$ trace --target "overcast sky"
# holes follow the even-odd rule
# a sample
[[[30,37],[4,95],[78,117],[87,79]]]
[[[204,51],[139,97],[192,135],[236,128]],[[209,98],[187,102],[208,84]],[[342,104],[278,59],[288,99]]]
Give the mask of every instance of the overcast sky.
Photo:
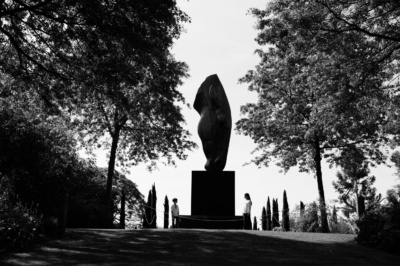
[[[234,125],[240,117],[240,106],[257,101],[257,95],[247,90],[248,84],[238,84],[238,79],[244,76],[248,70],[253,69],[259,62],[258,56],[254,55],[254,50],[260,48],[254,40],[258,32],[254,28],[256,19],[247,13],[250,8],[265,8],[267,0],[177,0],[179,7],[191,17],[192,22],[185,26],[186,30],[176,42],[172,51],[177,60],[186,62],[189,66],[190,78],[186,79],[180,89],[188,103],[193,104],[197,90],[206,77],[212,74],[217,74],[222,82],[230,104]],[[286,190],[290,208],[302,201],[306,204],[318,199],[317,183],[313,173],[307,174],[298,172],[296,168],[291,169],[287,174],[280,173],[280,169],[273,164],[267,168],[258,168],[253,165],[242,166],[251,160],[255,145],[249,137],[238,135],[233,128],[227,162],[225,170],[236,172],[236,214],[241,215],[244,192],[250,193],[253,203],[252,216],[261,216],[262,207],[266,205],[267,197],[278,198],[279,209],[282,209],[283,190]],[[191,170],[204,170],[205,158],[203,153],[200,139],[197,134],[197,126],[199,119],[199,115],[195,110],[184,107],[183,112],[187,123],[186,128],[192,133],[192,139],[200,148],[190,153],[187,161],[178,161],[176,168],[172,166],[166,167],[160,165],[159,169],[150,173],[142,166],[131,168],[129,178],[138,185],[140,191],[144,194],[146,199],[151,186],[155,182],[158,200],[157,205],[160,227],[165,195],[171,200],[178,197],[178,204],[183,215],[190,215],[191,195]],[[385,195],[387,190],[399,180],[394,175],[395,169],[383,166],[376,169],[371,169],[373,174],[377,177],[376,186],[379,192]],[[323,176],[326,200],[336,199],[338,195],[333,191],[332,182],[335,178],[337,169],[331,169],[324,163],[323,168]],[[101,157],[98,162],[104,166],[106,159]]]

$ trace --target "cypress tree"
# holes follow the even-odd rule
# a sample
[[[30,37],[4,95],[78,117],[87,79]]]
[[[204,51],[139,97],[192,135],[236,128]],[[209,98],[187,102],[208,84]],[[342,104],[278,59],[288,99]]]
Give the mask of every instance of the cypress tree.
[[[273,216],[272,222],[272,226],[273,228],[278,227],[280,227],[279,218],[279,212],[278,201],[277,199],[273,199],[273,211],[272,218]]]
[[[272,230],[272,220],[271,211],[270,200],[268,196],[267,205],[267,218],[266,223],[267,229],[265,230]]]
[[[153,184],[152,189],[152,193],[151,193],[152,198],[151,205],[151,219],[152,219],[150,228],[157,228],[157,217],[156,206],[157,198],[156,193],[155,184]]]
[[[282,213],[283,227],[285,231],[290,231],[289,214],[289,206],[288,204],[286,190],[284,190],[283,199],[283,206]]]
[[[253,230],[257,230],[257,221],[256,216],[254,216],[253,229]]]
[[[125,229],[125,220],[126,216],[125,213],[126,197],[125,190],[122,190],[121,195],[121,200],[120,215],[120,227],[121,229]]]
[[[165,196],[164,209],[164,228],[167,229],[169,228],[169,203],[167,195]]]
[[[267,216],[265,207],[263,207],[262,212],[262,216],[261,214],[262,220],[262,230],[267,230]]]
[[[152,193],[150,189],[148,196],[148,199],[145,206],[145,209],[143,217],[143,228],[150,228],[151,218],[151,210],[150,205],[151,207]]]

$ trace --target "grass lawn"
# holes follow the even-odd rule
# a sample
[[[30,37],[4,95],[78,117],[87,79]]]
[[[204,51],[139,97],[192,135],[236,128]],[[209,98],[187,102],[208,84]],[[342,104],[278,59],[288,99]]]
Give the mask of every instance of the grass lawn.
[[[124,230],[100,230],[69,229],[63,239],[49,241],[27,253],[15,253],[0,261],[0,265],[139,265],[143,264],[164,265],[210,264],[219,265],[243,264],[248,265],[356,265],[360,266],[369,265],[399,265],[400,257],[357,245],[353,240],[356,235],[259,231],[225,230],[160,229]]]

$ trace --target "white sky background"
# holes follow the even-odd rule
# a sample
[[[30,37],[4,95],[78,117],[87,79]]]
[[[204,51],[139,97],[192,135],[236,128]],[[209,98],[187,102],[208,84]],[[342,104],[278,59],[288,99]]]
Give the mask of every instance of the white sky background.
[[[231,107],[233,125],[227,162],[225,170],[236,172],[236,215],[241,215],[244,193],[249,193],[253,202],[252,217],[261,216],[262,208],[266,204],[267,198],[278,198],[279,209],[282,209],[283,191],[286,189],[290,210],[301,201],[307,204],[318,198],[317,182],[313,173],[307,174],[298,172],[296,168],[291,169],[287,174],[280,173],[280,169],[272,163],[268,168],[259,168],[253,164],[245,166],[242,165],[251,160],[255,144],[249,137],[238,135],[234,129],[236,123],[240,118],[240,106],[257,101],[257,94],[247,91],[248,84],[238,84],[238,79],[244,76],[248,70],[253,69],[259,62],[258,56],[254,55],[254,50],[260,48],[254,40],[258,32],[253,28],[257,20],[252,16],[247,14],[248,10],[253,7],[264,9],[268,0],[177,0],[178,6],[191,17],[192,22],[185,25],[186,31],[175,43],[172,52],[177,60],[186,62],[189,66],[190,77],[186,79],[180,89],[188,103],[193,104],[197,90],[206,77],[212,74],[217,74],[223,85]],[[167,194],[172,206],[172,198],[177,197],[181,215],[191,215],[191,171],[196,170],[204,170],[204,165],[206,161],[197,132],[197,126],[200,116],[195,110],[184,107],[183,112],[187,124],[186,127],[192,135],[192,140],[198,143],[199,149],[190,152],[187,161],[177,161],[176,167],[159,165],[159,170],[149,172],[142,166],[131,168],[129,177],[138,187],[147,200],[148,193],[153,183],[155,183],[157,195],[158,223],[159,228],[163,226],[162,215],[164,199]],[[370,170],[377,177],[376,186],[379,192],[383,194],[397,182],[394,167],[381,166]],[[337,169],[331,169],[323,163],[323,178],[326,200],[337,199],[337,195],[333,189],[332,182],[336,177]],[[99,157],[98,161],[101,166],[106,166],[107,159],[104,155]],[[203,197],[208,197],[206,191]]]

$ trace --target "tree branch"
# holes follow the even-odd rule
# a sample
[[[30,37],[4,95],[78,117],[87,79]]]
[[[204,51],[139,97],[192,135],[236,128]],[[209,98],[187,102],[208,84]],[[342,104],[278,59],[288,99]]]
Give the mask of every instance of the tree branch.
[[[338,20],[343,22],[350,27],[349,30],[352,31],[358,31],[363,33],[371,37],[374,37],[382,39],[389,40],[393,41],[398,42],[400,41],[400,38],[397,38],[389,36],[371,32],[365,29],[364,29],[357,25],[348,21],[337,14],[332,8],[328,6],[328,4],[322,2],[317,0],[317,3],[327,8],[330,13]]]
[[[42,7],[52,2],[52,0],[46,0],[42,2],[35,5],[30,6],[20,1],[16,0],[13,1],[17,2],[20,6],[23,6],[23,8],[16,8],[11,10],[7,10],[0,13],[0,18],[6,16],[10,15],[14,15],[14,14],[26,11],[33,11]]]

